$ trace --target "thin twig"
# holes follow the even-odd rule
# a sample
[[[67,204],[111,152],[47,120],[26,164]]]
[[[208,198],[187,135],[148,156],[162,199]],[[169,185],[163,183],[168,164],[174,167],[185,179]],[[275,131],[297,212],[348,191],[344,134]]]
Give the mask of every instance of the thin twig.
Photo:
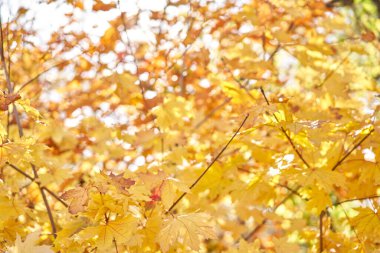
[[[0,13],[0,37],[1,41],[0,46],[0,52],[1,62],[4,70],[4,74],[6,79],[8,91],[10,93],[12,93],[13,89],[7,67],[4,52],[4,39],[3,34],[2,23],[1,10]]]
[[[357,240],[359,241],[362,246],[363,244],[358,235],[355,228],[354,227],[350,225],[350,226],[352,229],[354,233]],[[344,207],[342,206],[343,211],[347,219],[349,224],[351,223],[351,221]]]
[[[11,167],[24,176],[32,181],[34,181],[34,178],[23,171],[14,165],[9,163],[10,162],[5,162],[5,164]]]
[[[320,232],[319,237],[319,252],[322,253],[323,251],[324,246],[323,243],[323,218],[325,214],[325,210],[322,210],[319,217],[319,234]]]
[[[311,168],[310,167],[309,163],[305,160],[303,156],[297,148],[287,132],[283,126],[280,126],[280,129],[287,139],[290,144],[297,155],[302,161],[306,166],[307,168]],[[260,86],[260,90],[268,106],[270,105],[270,103],[267,97],[263,88],[261,87]],[[274,113],[272,114],[275,119],[277,123],[281,123],[280,122],[276,115]]]
[[[272,59],[277,53],[281,47],[281,44],[278,44],[274,51],[273,51],[267,61],[273,60]]]
[[[6,162],[6,164],[33,182],[40,185],[41,184],[40,182],[35,180],[36,179],[26,173],[16,166],[8,162]],[[62,199],[48,188],[46,186],[42,186],[40,187],[49,193],[49,194],[61,203],[66,207],[70,206]]]
[[[251,238],[254,237],[254,236],[265,224],[268,220],[266,217],[264,220],[263,218],[263,221],[252,230],[248,235],[243,238],[247,241]]]
[[[348,59],[348,58],[352,53],[354,51],[350,51],[342,60],[335,68],[328,73],[325,77],[316,87],[320,87],[324,85],[333,74],[339,69],[341,65],[345,63]]]
[[[57,231],[52,213],[51,209],[50,208],[49,203],[47,199],[46,195],[43,188],[42,188],[40,184],[38,184],[39,189],[43,199],[45,206],[47,210],[48,215],[51,225],[54,238],[58,237],[57,236]],[[39,177],[36,169],[34,164],[31,164],[32,170],[33,170],[34,178],[37,180],[39,180]]]
[[[226,61],[226,60],[223,56],[221,59],[224,65],[225,65],[225,69],[229,72],[233,79],[239,86],[239,87],[243,89],[250,98],[254,101],[255,101],[255,99],[248,89],[239,79],[234,76],[230,68],[228,68]]]
[[[4,70],[4,74],[6,78],[8,93],[8,94],[12,94],[13,92],[13,85],[12,85],[6,62],[4,52],[4,39],[2,26],[2,20],[1,13],[0,14],[0,37],[1,41],[0,46],[0,57],[2,65]],[[18,112],[15,104],[13,102],[13,111],[14,117],[18,126],[19,135],[22,136],[23,134],[23,129],[22,129],[20,120]],[[8,119],[7,128],[9,128],[9,116]],[[1,12],[1,8],[0,11]]]
[[[117,239],[113,238],[113,242],[115,247],[115,252],[118,253],[119,253],[116,240]]]
[[[136,71],[136,75],[138,79],[139,83],[139,87],[143,102],[144,108],[147,109],[147,103],[145,97],[145,88],[140,78],[140,70],[137,59],[136,52],[133,50],[131,41],[128,34],[128,26],[127,26],[125,18],[126,18],[126,13],[120,10],[120,18],[122,22],[123,27],[126,35],[126,44],[128,53],[133,57],[133,64],[135,65]],[[138,17],[140,13],[136,13],[137,17]]]
[[[48,193],[56,199],[66,207],[70,206],[63,200],[53,192],[51,190],[44,186],[41,187],[41,188],[48,192]]]
[[[299,193],[295,190],[286,185],[280,184],[276,184],[279,186],[285,188],[290,192],[298,196],[303,199],[305,198]],[[305,199],[306,201],[309,199]]]
[[[23,89],[29,84],[36,80],[42,75],[46,73],[52,69],[61,65],[65,64],[68,61],[66,60],[63,61],[58,63],[44,70],[33,77],[21,85],[19,89],[17,90],[17,94],[18,93]]]
[[[224,107],[230,100],[231,102],[231,98],[226,98],[223,103],[216,107],[210,112],[199,122],[195,125],[194,130],[198,129],[201,126],[210,118],[220,109]]]
[[[239,132],[247,120],[249,116],[249,114],[246,115],[246,116],[235,133],[233,135],[227,143],[222,149],[208,166],[202,173],[193,183],[189,188],[190,190],[196,186],[198,182],[199,182],[212,166],[219,158],[227,148]],[[187,195],[187,192],[184,192],[172,205],[168,210],[167,213],[171,211],[181,200],[181,199]]]
[[[337,163],[333,166],[332,171],[335,171],[337,167],[341,165],[344,160],[355,150],[373,133],[371,132],[375,132],[374,131],[373,127],[362,139],[347,152]]]
[[[350,199],[338,202],[333,204],[332,206],[335,206],[340,205],[344,203],[355,201],[365,200],[367,199],[380,198],[380,195],[372,195],[370,196],[362,197],[358,198]]]

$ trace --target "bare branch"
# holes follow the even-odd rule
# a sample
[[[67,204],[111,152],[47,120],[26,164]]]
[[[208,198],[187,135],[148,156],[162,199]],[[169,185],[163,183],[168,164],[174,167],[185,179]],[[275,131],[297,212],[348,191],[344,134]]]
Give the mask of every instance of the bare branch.
[[[194,182],[189,188],[190,190],[196,186],[198,182],[199,182],[212,166],[219,158],[227,148],[239,132],[241,128],[242,128],[249,116],[249,114],[246,115],[246,116],[235,133],[233,135],[227,143],[222,149],[208,166],[203,172]],[[171,211],[181,200],[181,199],[187,195],[187,192],[184,192],[172,205],[168,210],[167,213]]]

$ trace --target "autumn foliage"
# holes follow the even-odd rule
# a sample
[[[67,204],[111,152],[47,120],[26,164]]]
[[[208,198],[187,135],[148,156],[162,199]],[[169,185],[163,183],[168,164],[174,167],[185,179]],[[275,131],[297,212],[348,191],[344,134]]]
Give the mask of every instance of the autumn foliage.
[[[33,252],[87,253],[92,252],[245,252],[380,252],[380,168],[377,161],[380,154],[379,92],[380,26],[376,1],[365,0],[355,1],[289,0],[162,1],[93,0],[48,0],[24,6],[10,3],[1,5],[0,138],[0,252],[20,253]]]

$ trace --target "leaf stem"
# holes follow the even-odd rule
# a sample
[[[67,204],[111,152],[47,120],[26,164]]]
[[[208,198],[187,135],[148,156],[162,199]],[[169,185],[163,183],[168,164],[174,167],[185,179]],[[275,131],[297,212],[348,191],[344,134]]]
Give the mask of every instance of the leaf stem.
[[[222,149],[208,166],[202,173],[193,183],[189,188],[190,190],[196,186],[197,184],[204,176],[209,170],[215,162],[216,162],[236,136],[247,120],[249,116],[249,114],[246,115],[246,116],[235,133],[233,135],[227,143]],[[187,192],[184,192],[172,205],[168,210],[166,213],[167,213],[171,212],[176,205],[181,201],[181,199],[187,195]]]

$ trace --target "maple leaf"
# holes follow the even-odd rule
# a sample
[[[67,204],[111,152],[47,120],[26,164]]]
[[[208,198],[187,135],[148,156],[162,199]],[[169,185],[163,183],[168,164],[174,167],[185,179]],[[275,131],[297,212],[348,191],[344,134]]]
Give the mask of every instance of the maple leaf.
[[[332,202],[328,194],[323,190],[315,186],[314,186],[307,190],[307,194],[301,193],[302,195],[306,195],[309,199],[306,204],[307,208],[307,209],[311,211],[316,210],[315,212],[318,214],[326,208],[332,204]]]
[[[312,185],[315,183],[322,189],[327,192],[331,192],[333,189],[333,185],[340,186],[344,186],[345,182],[345,180],[343,176],[339,173],[335,171],[331,171],[326,169],[315,169],[310,173],[305,182],[305,185]]]
[[[19,215],[23,214],[24,210],[23,205],[18,199],[11,199],[5,196],[0,196],[0,221],[5,221],[10,218],[19,216]]]
[[[80,212],[84,211],[89,199],[88,191],[89,190],[83,187],[77,187],[77,188],[69,190],[63,193],[61,196],[62,199],[67,200],[71,199],[71,201],[69,207],[69,212],[72,214],[76,214]]]
[[[166,209],[169,209],[173,203],[176,197],[176,192],[179,191],[184,192],[188,192],[189,190],[186,184],[185,184],[174,178],[167,178],[162,185],[161,190],[161,194],[160,196],[163,204]]]
[[[209,217],[206,213],[191,213],[175,216],[170,216],[164,221],[163,226],[157,236],[157,241],[160,245],[163,252],[167,252],[176,242],[180,242],[194,250],[198,250],[201,242],[200,237],[207,239],[215,239],[216,237],[215,233],[212,227],[208,221]]]
[[[28,99],[21,99],[16,101],[16,104],[22,107],[26,113],[34,119],[38,119],[37,120],[41,118],[41,115],[39,111],[30,105],[30,100]]]
[[[113,245],[114,240],[118,243],[132,246],[133,245],[139,244],[139,239],[135,234],[137,227],[137,220],[133,216],[129,215],[122,218],[119,218],[115,220],[106,222],[106,224],[102,224],[95,226],[87,227],[77,234],[83,240],[94,240],[95,242],[94,244],[101,249],[105,249]]]
[[[339,173],[335,171],[328,170],[327,168],[322,168],[304,169],[300,169],[290,168],[285,170],[283,174],[287,177],[295,180],[305,187],[312,186],[312,187],[317,186],[321,189],[328,193],[334,190],[334,186],[345,186],[345,178]]]
[[[168,95],[164,100],[163,104],[160,105],[153,108],[151,113],[155,115],[157,124],[161,129],[166,130],[176,125],[183,125],[184,117],[190,117],[194,116],[191,110],[191,102],[187,101],[183,98],[170,95]]]
[[[377,209],[374,210],[369,208],[356,208],[355,210],[359,212],[355,217],[351,219],[351,223],[355,228],[357,232],[360,236],[364,238],[368,238],[373,240],[377,240],[380,236],[380,215]]]
[[[16,237],[15,245],[8,249],[10,250],[6,252],[13,253],[54,253],[54,252],[50,247],[45,245],[39,246],[35,245],[38,243],[39,237],[40,232],[34,232],[29,234],[28,234],[24,241],[21,240],[21,238],[17,233],[17,239]]]

